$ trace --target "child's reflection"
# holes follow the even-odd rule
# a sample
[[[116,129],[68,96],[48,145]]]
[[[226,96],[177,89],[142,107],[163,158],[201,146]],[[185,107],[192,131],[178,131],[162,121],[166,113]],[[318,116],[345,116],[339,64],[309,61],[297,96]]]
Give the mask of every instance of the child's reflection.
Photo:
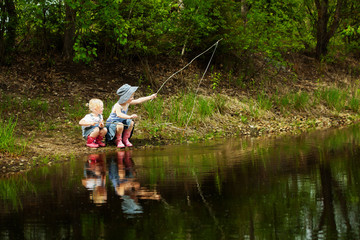
[[[106,181],[106,175],[104,159],[104,155],[96,154],[89,155],[84,167],[84,178],[82,179],[82,183],[87,189],[91,191],[90,198],[95,204],[104,204],[107,200],[107,194],[105,185]]]
[[[144,188],[140,188],[140,183],[136,181],[136,173],[134,169],[134,165],[133,161],[131,157],[131,151],[121,151],[117,153],[117,158],[112,160],[109,167],[109,177],[115,189],[116,194],[120,196],[123,200],[122,205],[122,209],[124,213],[129,214],[137,214],[143,212],[141,205],[139,204],[138,199],[150,199],[159,200],[161,196],[155,192],[157,191],[150,191]]]

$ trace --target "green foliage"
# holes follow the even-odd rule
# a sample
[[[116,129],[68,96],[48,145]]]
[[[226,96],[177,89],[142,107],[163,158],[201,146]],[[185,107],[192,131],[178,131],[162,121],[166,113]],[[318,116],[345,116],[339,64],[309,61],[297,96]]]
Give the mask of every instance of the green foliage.
[[[282,60],[282,54],[289,51],[294,52],[308,49],[313,50],[316,45],[316,18],[317,14],[314,0],[301,0],[279,1],[255,0],[238,1],[226,0],[183,0],[180,6],[178,2],[171,0],[159,0],[155,1],[141,0],[134,1],[114,0],[81,0],[48,1],[38,0],[14,0],[17,15],[16,22],[16,31],[18,43],[17,50],[24,51],[39,52],[45,54],[50,54],[54,52],[62,52],[64,44],[64,36],[68,25],[73,26],[73,46],[75,62],[91,63],[95,58],[109,58],[120,59],[125,56],[138,56],[177,55],[185,53],[197,53],[221,38],[225,39],[219,46],[218,54],[233,55],[246,58],[260,52],[262,56],[277,60]],[[338,42],[337,46],[341,49],[345,46],[349,50],[360,51],[360,27],[357,15],[344,14],[355,9],[359,9],[359,2],[351,0],[342,6],[340,16],[342,23],[334,37]],[[330,0],[329,9],[330,17],[333,18],[335,3]],[[0,19],[7,19],[9,13],[3,9]],[[217,88],[219,77],[214,77],[213,88]],[[69,9],[74,12],[75,17],[69,18]],[[11,29],[5,24],[6,31]]]
[[[298,51],[305,48],[304,43],[311,41],[311,37],[309,33],[304,12],[305,10],[302,5],[302,1],[297,1],[295,0],[286,2],[280,1],[281,2],[274,1],[270,2],[265,0],[250,0],[243,4],[243,8],[248,9],[245,16],[237,20],[236,25],[231,33],[231,40],[233,45],[238,49],[245,52],[262,52],[268,57],[274,59],[281,59],[281,52],[290,50],[293,51]]]
[[[294,93],[288,93],[280,96],[274,97],[274,105],[278,106],[283,111],[289,111],[293,110],[302,111],[309,107],[310,105],[310,97],[309,93],[301,91]]]
[[[170,111],[168,115],[168,120],[171,122],[177,122],[180,118],[181,110],[181,106],[180,101],[176,98],[172,98],[171,100],[170,107]]]
[[[212,88],[214,91],[217,87],[218,88],[219,85],[221,81],[221,73],[219,72],[215,72],[211,74],[211,79],[210,79],[212,83]]]
[[[92,44],[90,45],[85,45],[81,43],[81,36],[77,36],[79,37],[76,39],[73,49],[74,48],[75,55],[73,59],[75,63],[76,62],[83,62],[88,64],[89,63],[93,60],[93,56],[97,57],[97,51],[96,53],[97,48],[94,46],[96,46],[96,42],[92,41]]]

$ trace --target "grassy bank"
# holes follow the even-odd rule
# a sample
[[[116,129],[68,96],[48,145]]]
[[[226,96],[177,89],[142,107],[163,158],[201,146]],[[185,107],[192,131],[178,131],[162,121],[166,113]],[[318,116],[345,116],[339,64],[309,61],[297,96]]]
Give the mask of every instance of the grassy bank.
[[[173,144],[234,136],[250,136],[254,137],[287,134],[297,134],[313,130],[344,126],[359,120],[360,94],[359,71],[356,75],[351,69],[356,68],[356,64],[330,66],[316,65],[310,58],[303,58],[304,64],[294,63],[284,71],[280,71],[270,66],[265,69],[260,61],[257,75],[247,79],[242,75],[220,69],[212,68],[196,93],[199,80],[198,68],[194,68],[166,84],[155,100],[141,105],[131,106],[129,113],[136,113],[139,117],[136,121],[135,133],[132,140],[136,147],[142,147],[166,144]],[[86,104],[90,98],[96,97],[103,100],[105,107],[103,115],[106,118],[117,99],[114,89],[125,83],[139,86],[135,98],[151,94],[157,90],[156,84],[151,87],[142,69],[135,65],[117,66],[119,70],[101,68],[100,62],[96,70],[83,66],[71,67],[63,66],[47,67],[39,66],[20,71],[16,67],[3,69],[6,74],[0,75],[0,85],[5,87],[0,89],[0,170],[4,173],[28,169],[34,166],[70,159],[77,155],[97,151],[107,151],[118,150],[112,145],[96,150],[87,148],[81,136],[81,130],[78,122],[88,111]],[[167,72],[157,72],[158,76],[153,82],[157,82],[169,76],[167,63],[156,67]],[[120,73],[135,73],[119,78]],[[175,70],[180,67],[174,64]]]
[[[316,128],[324,128],[338,125],[351,123],[358,119],[360,103],[360,89],[356,86],[339,87],[335,86],[321,86],[312,91],[296,91],[268,93],[262,90],[253,95],[230,96],[222,93],[209,92],[207,96],[199,94],[181,92],[170,96],[159,95],[157,99],[139,106],[133,106],[129,111],[137,113],[140,117],[137,124],[134,140],[141,139],[146,144],[158,144],[162,142],[180,143],[184,141],[196,141],[220,136],[278,134],[285,132],[299,133]],[[50,102],[46,99],[29,99],[2,93],[1,98],[1,123],[0,151],[16,155],[23,155],[27,153],[29,144],[35,138],[45,134],[56,138],[59,131],[71,138],[80,138],[80,128],[77,123],[88,111],[84,101],[80,99],[67,100],[56,102]],[[112,106],[116,101],[105,100],[104,117],[108,116]]]

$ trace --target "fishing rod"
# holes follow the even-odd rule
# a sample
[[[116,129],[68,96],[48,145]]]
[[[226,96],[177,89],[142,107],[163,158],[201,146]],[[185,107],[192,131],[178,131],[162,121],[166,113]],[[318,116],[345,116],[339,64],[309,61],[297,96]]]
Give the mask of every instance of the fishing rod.
[[[165,80],[156,93],[157,94],[158,94],[165,84],[173,77],[177,74],[182,71],[186,68],[196,59],[207,52],[215,46],[215,51],[218,44],[221,40],[223,40],[222,38],[220,39],[210,47],[198,55],[194,58],[187,64],[182,68],[176,72],[174,73],[169,77]],[[209,63],[210,63],[211,59],[210,59]],[[209,66],[209,64],[207,65]]]

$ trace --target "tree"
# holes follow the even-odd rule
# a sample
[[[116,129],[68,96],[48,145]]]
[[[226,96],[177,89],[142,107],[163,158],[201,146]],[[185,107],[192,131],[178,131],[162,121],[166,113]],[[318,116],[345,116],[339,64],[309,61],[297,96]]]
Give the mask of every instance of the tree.
[[[3,64],[10,64],[11,62],[12,54],[14,50],[16,35],[16,30],[18,22],[14,1],[12,0],[6,0],[0,2],[0,12],[1,10],[0,17],[0,62]]]
[[[76,28],[75,22],[76,18],[76,11],[73,6],[69,3],[65,3],[65,24],[64,35],[63,54],[65,59],[69,59],[72,58],[73,54],[73,50],[74,40]]]
[[[330,40],[334,35],[339,26],[340,22],[342,19],[344,11],[346,7],[346,0],[334,0],[334,2],[331,0],[314,0],[316,7],[317,11],[316,30],[316,41],[317,39],[316,48],[316,58],[319,60],[328,53],[328,45]]]

